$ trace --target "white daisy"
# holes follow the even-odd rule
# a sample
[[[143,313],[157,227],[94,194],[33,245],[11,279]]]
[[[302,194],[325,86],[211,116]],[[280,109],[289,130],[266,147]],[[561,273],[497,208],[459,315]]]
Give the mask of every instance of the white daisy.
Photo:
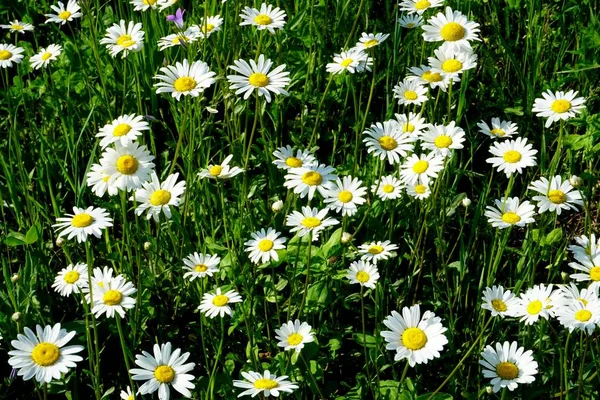
[[[586,235],[579,236],[574,238],[576,243],[575,245],[570,245],[568,249],[573,255],[577,260],[592,260],[600,255],[600,236],[597,240],[595,234],[592,233],[589,237]]]
[[[279,148],[273,152],[273,156],[276,158],[273,162],[279,169],[283,169],[288,170],[292,168],[298,168],[315,163],[316,159],[309,151],[305,150],[297,150],[294,153],[294,149],[288,145],[287,146]]]
[[[535,112],[538,117],[546,117],[548,118],[545,125],[546,128],[550,127],[555,121],[564,120],[574,117],[582,112],[585,107],[585,99],[582,97],[576,97],[579,92],[571,90],[567,92],[558,91],[554,93],[550,90],[548,90],[544,93],[542,93],[542,98],[535,99],[532,111]]]
[[[547,178],[543,177],[536,181],[532,182],[528,188],[541,194],[533,197],[532,199],[538,202],[539,212],[540,214],[547,211],[554,212],[560,215],[563,210],[571,210],[578,211],[577,206],[584,206],[580,192],[572,187],[568,180],[563,181],[560,175],[556,175],[549,182]]]
[[[409,29],[413,29],[422,26],[424,21],[421,15],[417,14],[410,14],[406,15],[402,15],[399,19],[398,17],[398,23],[401,27]]]
[[[24,49],[20,47],[17,47],[11,44],[6,44],[0,43],[0,67],[5,68],[12,67],[13,63],[17,64],[21,63],[24,56],[22,53],[24,52]]]
[[[284,186],[289,189],[293,189],[294,193],[299,194],[302,199],[308,195],[308,200],[312,200],[317,190],[324,198],[327,194],[328,190],[332,188],[333,181],[338,178],[335,174],[335,168],[324,164],[315,164],[317,163],[298,168],[291,168],[285,176]]]
[[[428,124],[428,130],[421,135],[421,148],[430,150],[434,154],[438,154],[444,157],[451,155],[451,150],[456,150],[464,148],[463,143],[465,140],[465,133],[463,129],[457,126],[453,120],[447,125]]]
[[[384,41],[391,35],[379,33],[375,34],[370,33],[370,34],[363,32],[360,39],[355,46],[355,48],[364,51],[371,48],[377,46]]]
[[[418,184],[410,184],[406,185],[406,193],[410,196],[417,199],[421,200],[425,199],[429,197],[431,193],[431,190],[428,184],[424,185],[425,184],[416,183]]]
[[[233,312],[229,304],[240,302],[243,300],[237,292],[231,290],[222,295],[221,289],[217,288],[215,294],[208,293],[204,293],[201,303],[198,309],[204,313],[208,317],[213,318],[218,315],[222,318],[226,314],[231,316]]]
[[[284,88],[290,83],[289,72],[283,70],[287,65],[283,64],[272,70],[273,62],[269,59],[265,60],[265,56],[261,54],[256,62],[251,59],[249,63],[242,59],[234,60],[234,65],[228,67],[242,75],[228,75],[227,78],[230,84],[230,89],[235,90],[235,94],[243,94],[245,101],[256,90],[259,96],[264,96],[267,102],[271,101],[271,92],[278,94],[287,95],[289,94]]]
[[[270,227],[266,230],[262,229],[259,231],[251,233],[252,240],[246,241],[244,245],[246,246],[245,252],[248,252],[251,260],[254,264],[266,263],[272,260],[278,261],[279,259],[276,250],[280,250],[285,249],[285,243],[287,239],[284,237],[280,237],[281,233]]]
[[[134,7],[134,11],[146,11],[149,9],[156,9],[158,6],[158,0],[131,0],[130,2]]]
[[[259,9],[244,7],[240,16],[243,20],[239,26],[250,25],[256,26],[258,30],[262,30],[267,29],[270,33],[274,34],[276,29],[283,29],[285,23],[286,13],[278,7],[273,8],[273,6],[265,3],[262,3]]]
[[[265,397],[278,397],[282,392],[291,393],[299,387],[287,380],[288,376],[282,376],[278,377],[270,373],[269,370],[265,370],[263,374],[251,371],[247,373],[242,371],[241,374],[247,381],[239,380],[233,380],[233,386],[236,387],[241,388],[246,390],[238,395],[238,397],[249,395],[254,397],[261,393]]]
[[[114,186],[110,186],[108,183],[110,176],[104,172],[106,169],[99,164],[93,164],[91,167],[90,172],[87,173],[87,186],[92,186],[92,191],[96,196],[101,197],[108,191],[108,194],[111,196],[118,194],[118,188]]]
[[[407,358],[410,366],[413,367],[417,364],[425,364],[430,360],[440,357],[440,352],[448,342],[447,337],[443,334],[447,329],[441,325],[441,318],[437,317],[430,311],[426,311],[421,318],[420,306],[418,304],[409,308],[405,306],[402,310],[402,315],[394,311],[382,322],[392,331],[382,331],[380,334],[388,343],[385,348],[396,352],[394,360],[397,361]]]
[[[177,0],[158,0],[157,2],[159,9],[159,11],[163,11],[167,8],[173,5],[174,5],[179,1]]]
[[[135,400],[135,397],[132,391],[131,387],[127,387],[127,391],[123,390],[120,392],[120,396],[121,400]],[[142,0],[144,1],[148,1],[149,0]]]
[[[499,142],[494,142],[488,151],[495,157],[486,158],[486,162],[491,163],[493,167],[497,168],[498,173],[504,171],[507,177],[516,172],[520,174],[524,168],[536,165],[536,159],[535,155],[538,151],[533,149],[533,145],[527,143],[527,139],[523,138],[518,138],[515,140],[510,140]]]
[[[104,288],[114,279],[113,274],[114,270],[107,266],[102,267],[104,268],[95,267],[92,272],[92,276],[91,285],[89,284],[83,287],[82,288],[82,292],[85,293],[85,298],[87,303],[91,303],[91,299],[89,295],[90,289],[90,285],[94,294],[99,290]],[[118,277],[122,275],[117,275]]]
[[[276,339],[279,340],[278,346],[283,347],[285,351],[292,349],[299,353],[307,342],[308,343],[315,341],[312,331],[311,333],[312,327],[306,322],[299,323],[301,322],[297,318],[294,322],[290,321],[282,325],[280,329],[275,329]]]
[[[57,275],[53,284],[52,288],[62,296],[70,296],[73,292],[80,293],[83,287],[88,285],[88,275],[87,264],[83,263],[78,263],[75,265],[70,264],[67,268],[62,269]]]
[[[330,217],[326,217],[329,210],[328,208],[319,211],[318,208],[302,207],[302,212],[294,211],[286,217],[286,226],[292,227],[289,232],[298,232],[299,237],[302,237],[312,232],[312,240],[314,241],[318,240],[320,232],[326,228],[340,223],[339,221]]]
[[[135,364],[142,368],[134,368],[129,370],[131,377],[134,381],[146,381],[138,390],[138,394],[151,394],[158,390],[158,396],[159,400],[169,400],[170,396],[170,386],[182,395],[188,398],[193,397],[189,389],[193,389],[196,386],[191,382],[196,378],[192,375],[187,373],[195,367],[194,363],[185,363],[191,354],[188,352],[181,354],[181,349],[175,349],[172,353],[170,342],[161,345],[155,344],[153,348],[154,355],[149,354],[148,352],[142,351],[142,355],[136,355]]]
[[[32,31],[34,30],[34,26],[32,24],[21,22],[17,20],[13,20],[15,21],[10,21],[9,24],[5,25],[4,24],[0,24],[0,28],[5,29],[9,29],[11,33],[14,32],[20,33],[24,33],[27,31]]]
[[[338,53],[334,53],[333,62],[326,65],[326,71],[330,73],[337,74],[347,71],[351,73],[369,71],[373,61],[371,57],[361,49],[352,48],[352,49]]]
[[[570,278],[574,279],[579,282],[591,281],[593,285],[591,288],[595,290],[598,285],[600,285],[600,254],[597,254],[593,259],[587,258],[580,258],[576,260],[579,262],[573,262],[569,263],[569,266],[577,271],[582,271],[579,273],[571,274]]]
[[[501,286],[494,286],[492,288],[486,287],[482,297],[483,303],[481,307],[484,309],[491,311],[492,316],[494,317],[498,316],[503,317],[507,316],[511,317],[515,314],[519,301],[510,290],[506,290]]]
[[[600,320],[600,302],[597,299],[584,302],[577,300],[566,301],[557,308],[556,312],[556,316],[560,323],[571,332],[577,329],[585,332],[588,334],[592,334]]]
[[[411,74],[404,79],[410,81],[414,80],[418,82],[422,85],[429,85],[431,89],[438,87],[445,92],[450,84],[451,78],[445,74],[443,75],[439,72],[434,72],[431,67],[426,65],[422,65],[419,67],[409,67],[409,71]],[[457,76],[453,78],[453,82],[456,82],[460,81],[460,77]]]
[[[121,58],[125,58],[130,52],[138,52],[143,49],[144,31],[142,31],[142,24],[130,21],[126,27],[124,20],[120,20],[119,24],[114,23],[112,26],[107,29],[105,37],[99,41],[102,44],[106,44],[111,56],[114,57],[122,52]]]
[[[201,35],[200,28],[197,26],[191,26],[184,31],[171,34],[161,38],[158,42],[158,47],[160,51],[164,51],[167,48],[174,47],[179,45],[184,46],[197,40]]]
[[[470,41],[480,41],[478,36],[479,28],[479,24],[468,20],[466,16],[459,11],[453,11],[450,7],[446,7],[445,13],[439,13],[428,20],[426,25],[422,25],[423,33],[423,37],[425,41],[430,42],[444,41],[444,44],[450,48],[458,50],[471,48]]]
[[[375,264],[379,261],[388,259],[397,256],[393,251],[398,249],[397,245],[393,244],[388,240],[386,241],[379,241],[367,243],[360,245],[358,249],[358,253],[361,254],[361,260],[367,261]]]
[[[76,335],[75,331],[68,332],[58,323],[53,326],[44,326],[36,325],[36,333],[27,327],[24,328],[24,334],[18,334],[17,339],[10,342],[15,349],[8,352],[10,356],[8,362],[14,369],[18,370],[17,375],[22,376],[25,381],[34,377],[39,383],[48,383],[53,380],[60,380],[62,375],[68,373],[69,368],[76,368],[76,363],[84,359],[76,354],[84,350],[83,346],[75,345],[65,346]]]
[[[553,292],[553,287],[552,283],[547,286],[540,284],[541,285],[536,285],[520,295],[519,299],[519,303],[515,310],[514,316],[519,317],[521,322],[525,322],[526,325],[531,325],[538,321],[540,316],[547,320],[554,316],[556,310],[555,306],[561,303],[562,293],[558,290]]]
[[[395,118],[382,123],[378,122],[363,132],[367,136],[363,141],[367,147],[367,152],[372,154],[382,160],[386,159],[391,165],[401,162],[401,157],[405,157],[414,150],[414,145],[415,137],[411,135],[407,135],[401,130],[402,127]]]
[[[502,344],[498,342],[495,349],[488,344],[481,354],[480,364],[484,367],[483,374],[485,378],[492,378],[493,392],[495,393],[506,387],[512,392],[519,384],[524,384],[533,382],[538,371],[538,364],[533,359],[531,350],[526,351],[523,347],[518,347],[517,341],[510,343],[506,341]]]
[[[186,181],[181,181],[177,183],[178,173],[169,175],[163,183],[160,183],[155,171],[152,171],[151,177],[151,181],[143,183],[142,188],[136,190],[135,195],[129,199],[134,200],[141,204],[135,210],[136,215],[141,215],[147,211],[146,219],[149,219],[153,217],[156,222],[159,222],[159,216],[162,211],[167,219],[171,219],[171,207],[178,207],[182,201],[180,197],[184,194],[186,187]]]
[[[491,123],[491,129],[485,121],[482,121],[476,125],[480,128],[479,132],[484,134],[495,139],[502,139],[510,137],[518,133],[518,128],[517,124],[510,121],[502,121],[498,118],[492,118]]]
[[[421,15],[427,10],[431,8],[443,6],[443,0],[403,0],[399,3],[400,11],[406,11],[408,15],[415,14]]]
[[[120,142],[121,145],[126,146],[135,141],[142,133],[142,131],[150,129],[149,124],[145,121],[143,116],[137,116],[133,114],[119,116],[119,117],[103,127],[100,130],[96,135],[96,137],[101,137],[100,145],[102,149],[113,143]]]
[[[57,6],[50,6],[56,14],[44,14],[44,16],[49,18],[44,23],[53,22],[58,23],[64,25],[67,21],[71,21],[76,18],[79,18],[83,15],[80,11],[81,9],[77,1],[73,0],[69,0],[66,7],[65,7],[63,3],[59,1]]]
[[[401,181],[392,175],[383,176],[378,183],[373,184],[371,187],[371,191],[375,193],[383,201],[396,199],[400,197],[402,193],[403,185]]]
[[[57,223],[52,226],[57,228],[56,232],[60,231],[58,237],[67,236],[68,241],[76,236],[78,243],[86,242],[88,234],[100,238],[102,233],[100,230],[113,226],[112,221],[105,209],[101,208],[95,208],[91,206],[86,209],[73,207],[73,214],[66,213],[67,217],[61,217],[57,218]]]
[[[451,79],[453,83],[460,81],[460,76],[464,71],[475,68],[477,65],[477,55],[469,50],[459,50],[444,48],[439,48],[434,51],[435,57],[429,57],[428,60],[431,67],[431,72],[438,73],[444,78]]]
[[[139,145],[135,141],[126,146],[121,145],[120,142],[115,142],[115,148],[106,148],[100,160],[100,164],[104,169],[104,173],[110,176],[108,182],[109,186],[114,186],[122,190],[128,191],[135,190],[141,187],[143,183],[149,180],[154,167],[154,158],[144,145]]]
[[[361,205],[365,203],[366,188],[362,186],[362,181],[356,178],[350,176],[346,176],[341,179],[338,178],[332,188],[327,191],[324,201],[329,209],[335,210],[337,212],[341,212],[343,216],[351,216],[356,214],[359,205]]]
[[[418,155],[414,154],[410,155],[402,165],[400,173],[403,181],[408,184],[413,184],[420,183],[424,185],[428,185],[430,179],[436,178],[438,174],[443,168],[444,159],[440,156],[432,153]]]
[[[394,94],[394,98],[398,98],[398,104],[401,105],[410,105],[408,104],[420,105],[428,100],[427,93],[427,88],[419,82],[415,80],[406,80],[405,80],[394,86],[393,90]]]
[[[396,119],[399,124],[399,130],[404,134],[408,134],[416,138],[418,138],[423,130],[429,125],[426,123],[424,118],[421,118],[420,114],[409,112],[408,115],[396,113],[395,115]]]
[[[351,262],[345,278],[349,279],[351,284],[355,284],[357,283],[363,286],[371,289],[375,289],[375,286],[380,276],[377,269],[377,265],[362,260]]]
[[[486,211],[484,215],[488,217],[488,221],[493,227],[503,229],[514,226],[523,227],[528,224],[534,222],[535,208],[529,201],[520,202],[518,197],[506,198],[504,198],[494,200],[495,206],[486,206]]]
[[[220,165],[210,165],[205,169],[201,170],[198,174],[201,178],[218,179],[222,180],[231,178],[245,171],[245,170],[238,167],[230,167],[229,163],[233,157],[233,155],[228,155],[225,159]]]
[[[219,272],[218,266],[221,260],[217,255],[200,254],[195,252],[183,259],[185,266],[182,268],[187,271],[183,276],[184,278],[188,278],[192,281],[197,278],[202,278],[206,276],[212,277],[215,273]]]
[[[223,23],[223,18],[221,18],[219,14],[214,16],[208,16],[205,21],[203,16],[198,27],[200,32],[200,36],[206,39],[212,34],[216,32],[220,31],[221,27]]]
[[[30,63],[32,67],[37,70],[42,67],[47,67],[51,61],[55,61],[62,51],[62,46],[55,44],[50,44],[47,48],[43,48],[35,55],[30,58]]]
[[[581,290],[572,282],[568,285],[557,285],[559,290],[562,294],[562,299],[564,303],[572,302],[576,301],[580,302],[585,305],[592,301],[599,301],[597,290],[598,287],[592,283],[588,288],[582,288]]]
[[[160,81],[153,86],[157,87],[156,93],[170,93],[179,102],[181,95],[188,96],[197,97],[206,89],[216,82],[216,73],[211,71],[206,63],[202,61],[195,61],[190,65],[187,59],[183,59],[183,63],[176,62],[175,66],[170,65],[159,69],[163,74],[157,74],[154,78]]]
[[[125,318],[125,311],[135,307],[136,299],[130,295],[136,294],[137,290],[132,283],[126,280],[123,276],[119,275],[111,280],[106,284],[101,287],[92,289],[93,293],[94,304],[92,310],[98,319],[103,313],[110,318],[115,317],[115,312],[119,314],[121,318]]]

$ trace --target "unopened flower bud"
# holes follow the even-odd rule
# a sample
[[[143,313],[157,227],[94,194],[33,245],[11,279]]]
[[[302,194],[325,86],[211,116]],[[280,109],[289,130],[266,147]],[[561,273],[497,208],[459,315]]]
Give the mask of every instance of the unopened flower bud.
[[[65,240],[61,237],[58,237],[56,240],[56,245],[57,247],[61,247],[65,244]]]
[[[353,236],[349,233],[347,232],[343,232],[341,239],[341,243],[343,244],[347,244],[348,243],[352,240]]]
[[[471,200],[469,198],[465,198],[462,200],[462,204],[465,208],[470,206],[471,204]]]
[[[19,312],[15,312],[14,314],[13,312],[11,319],[15,322],[19,321],[21,317],[21,313]]]
[[[152,243],[150,242],[144,242],[143,247],[145,251],[147,251],[151,249],[152,245]]]
[[[283,208],[284,203],[283,202],[282,200],[278,200],[273,203],[271,207],[272,211],[276,213],[281,211]]]
[[[11,277],[11,282],[14,283],[15,283],[20,279],[20,275],[16,273]]]
[[[561,271],[561,277],[564,283],[565,282],[569,281],[570,276],[569,273],[563,271],[562,273]]]
[[[580,187],[583,183],[583,181],[580,177],[576,175],[572,175],[569,179],[569,183],[575,188],[576,188]]]
[[[493,392],[493,387],[491,386],[486,386],[486,388],[485,389],[487,394],[492,394]]]

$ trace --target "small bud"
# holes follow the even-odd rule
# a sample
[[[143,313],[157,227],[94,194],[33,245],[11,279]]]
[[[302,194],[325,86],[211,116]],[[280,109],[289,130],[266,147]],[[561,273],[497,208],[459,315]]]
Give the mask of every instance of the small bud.
[[[343,244],[347,244],[348,243],[352,240],[353,236],[349,233],[347,232],[343,232],[341,239],[341,243]]]
[[[212,107],[207,106],[206,109],[209,113],[213,113],[214,114],[218,113],[218,110]]]
[[[568,282],[570,277],[569,273],[563,271],[562,273],[561,271],[561,277],[563,281],[564,282]]]
[[[19,321],[21,317],[21,313],[19,312],[15,312],[14,314],[13,312],[11,319],[15,322]]]
[[[147,251],[151,249],[152,247],[152,243],[150,242],[144,242],[143,247],[145,251]]]
[[[276,213],[281,211],[283,208],[284,203],[283,202],[282,200],[278,200],[273,203],[271,207],[272,211]]]
[[[583,180],[579,177],[577,175],[573,175],[569,178],[569,182],[574,188],[578,188],[579,187],[583,184]]]
[[[465,198],[462,200],[462,204],[465,208],[470,206],[471,204],[471,200],[469,198]]]
[[[64,246],[65,242],[65,241],[62,237],[58,237],[56,240],[56,245],[57,247],[61,247]]]
[[[11,282],[14,283],[15,283],[20,280],[20,275],[16,273],[11,277]]]
[[[486,388],[485,389],[487,394],[492,394],[493,392],[493,387],[491,386],[486,386]]]

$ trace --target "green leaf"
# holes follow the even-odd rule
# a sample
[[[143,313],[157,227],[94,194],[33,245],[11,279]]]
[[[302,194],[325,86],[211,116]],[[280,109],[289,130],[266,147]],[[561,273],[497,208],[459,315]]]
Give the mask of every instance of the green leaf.
[[[544,242],[545,245],[548,245],[561,241],[563,237],[563,233],[562,228],[557,228],[553,230],[545,237]]]
[[[31,227],[27,232],[25,236],[25,241],[27,245],[35,243],[38,239],[41,232],[41,227],[39,223],[37,223]]]
[[[322,247],[322,252],[325,259],[329,258],[333,253],[332,249],[341,243],[342,229],[343,228],[340,228],[335,231],[334,232],[329,239]]]
[[[326,281],[319,281],[309,287],[307,297],[307,305],[311,307],[323,307],[327,306],[330,302],[331,292],[331,288]]]
[[[24,235],[18,232],[11,231],[6,237],[5,236],[4,243],[8,246],[13,247],[27,244],[26,240]]]
[[[356,342],[362,346],[366,346],[368,348],[374,348],[377,346],[377,342],[376,338],[372,335],[368,335],[368,334],[364,335],[361,333],[353,333],[353,338]]]

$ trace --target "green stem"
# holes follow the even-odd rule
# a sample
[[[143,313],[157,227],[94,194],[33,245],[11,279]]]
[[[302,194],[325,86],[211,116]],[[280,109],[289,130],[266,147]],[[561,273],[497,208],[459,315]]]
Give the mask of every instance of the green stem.
[[[131,389],[135,391],[134,381],[133,383],[132,377],[130,373],[130,364],[129,359],[126,352],[127,346],[125,342],[125,339],[122,328],[120,315],[117,313],[115,316],[117,328],[119,336],[125,364],[126,367]]]

